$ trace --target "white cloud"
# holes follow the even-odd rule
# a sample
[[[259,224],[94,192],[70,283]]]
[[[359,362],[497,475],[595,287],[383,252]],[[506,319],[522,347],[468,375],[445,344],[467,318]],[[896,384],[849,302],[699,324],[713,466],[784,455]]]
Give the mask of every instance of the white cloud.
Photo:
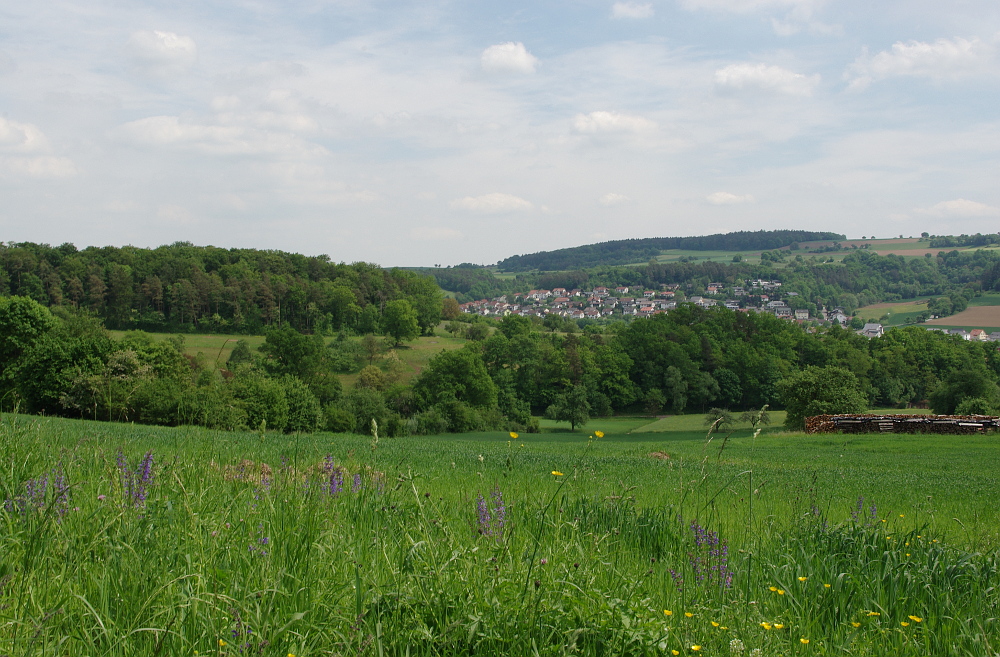
[[[43,151],[47,149],[47,142],[42,132],[35,125],[13,121],[0,117],[0,151],[22,153],[27,153]]]
[[[414,228],[410,232],[411,238],[423,241],[436,241],[457,239],[462,237],[461,231],[443,227],[429,227],[423,226]]]
[[[492,73],[512,73],[529,74],[535,72],[538,60],[535,56],[528,52],[523,43],[519,42],[509,42],[490,46],[484,50],[481,56],[481,66],[483,70]]]
[[[960,198],[958,199],[941,202],[928,208],[916,209],[918,213],[942,217],[987,217],[1000,216],[1000,208],[995,207],[982,203]]]
[[[959,38],[949,39],[942,38],[932,42],[911,41],[907,43],[897,42],[889,50],[879,52],[873,58],[865,51],[849,68],[845,76],[850,82],[852,88],[861,89],[874,81],[896,76],[915,76],[936,79],[949,79],[984,72],[995,62],[995,47],[974,37],[970,39]]]
[[[0,158],[0,167],[15,174],[37,178],[67,178],[76,175],[77,171],[76,167],[72,160],[66,157],[44,156],[34,157],[6,157]]]
[[[612,17],[616,19],[639,19],[652,17],[655,13],[651,3],[642,4],[635,2],[627,1],[625,2],[616,2],[612,7]]]
[[[167,31],[135,31],[128,40],[127,49],[135,67],[145,72],[160,75],[171,75],[185,72],[197,62],[197,46],[192,38]]]
[[[731,205],[747,203],[752,203],[756,199],[751,195],[738,195],[727,192],[722,191],[709,194],[706,199],[711,205]]]
[[[466,197],[452,201],[450,205],[453,209],[469,211],[484,214],[497,214],[528,211],[534,207],[531,202],[516,196],[504,193],[491,193],[476,197]]]
[[[157,219],[170,224],[189,225],[197,222],[195,218],[190,210],[182,206],[176,205],[162,205],[157,210]]]
[[[581,113],[574,118],[574,127],[577,132],[584,133],[617,132],[640,132],[650,130],[657,126],[654,122],[641,116],[605,111],[596,111],[585,115]]]
[[[701,9],[732,12],[737,13],[749,13],[754,11],[772,9],[793,9],[803,11],[807,11],[821,4],[824,0],[681,0],[681,5],[689,10],[696,10]]]
[[[760,63],[756,64],[742,63],[731,65],[715,71],[715,84],[720,89],[734,91],[757,90],[772,91],[789,95],[810,96],[820,80],[820,75],[806,76],[781,67]]]
[[[611,207],[623,205],[630,203],[632,199],[624,195],[616,193],[607,193],[598,199],[599,204],[606,207]]]
[[[292,135],[230,125],[223,126],[181,122],[177,116],[152,116],[122,125],[120,131],[129,140],[136,144],[174,147],[216,154],[258,154],[267,153],[278,154],[319,155],[327,152],[323,148],[302,140]]]

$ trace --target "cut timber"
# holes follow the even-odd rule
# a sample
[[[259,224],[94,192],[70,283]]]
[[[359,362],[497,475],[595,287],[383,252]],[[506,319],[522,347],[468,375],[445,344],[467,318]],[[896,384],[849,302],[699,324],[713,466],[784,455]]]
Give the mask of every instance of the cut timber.
[[[927,433],[950,434],[970,434],[1000,429],[1000,417],[991,416],[969,415],[958,416],[887,414],[846,414],[842,415],[823,415],[807,417],[805,421],[806,433]]]

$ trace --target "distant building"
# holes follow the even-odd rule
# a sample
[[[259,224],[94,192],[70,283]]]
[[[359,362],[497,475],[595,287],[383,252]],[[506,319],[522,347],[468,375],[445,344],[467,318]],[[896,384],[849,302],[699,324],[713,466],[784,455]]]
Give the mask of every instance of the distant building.
[[[863,328],[859,332],[859,334],[869,338],[881,337],[884,333],[883,326],[879,323],[866,323]]]

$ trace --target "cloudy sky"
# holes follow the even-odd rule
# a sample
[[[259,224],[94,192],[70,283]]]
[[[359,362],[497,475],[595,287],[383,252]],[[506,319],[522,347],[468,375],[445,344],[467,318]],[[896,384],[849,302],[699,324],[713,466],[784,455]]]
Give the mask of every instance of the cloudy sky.
[[[1000,217],[1000,2],[989,0],[687,0],[628,1],[550,0],[491,2],[320,0],[0,1],[0,241],[155,246],[180,240],[227,247],[271,248],[393,265],[492,263],[507,256],[613,239],[779,228],[834,230],[854,237],[998,231]]]

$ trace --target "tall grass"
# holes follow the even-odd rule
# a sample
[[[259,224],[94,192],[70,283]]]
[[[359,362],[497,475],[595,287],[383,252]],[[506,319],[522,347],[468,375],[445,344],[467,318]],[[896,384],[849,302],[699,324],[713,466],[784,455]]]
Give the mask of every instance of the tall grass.
[[[871,484],[840,465],[850,446],[812,444],[825,454],[822,465],[776,463],[779,444],[803,451],[792,436],[746,436],[706,441],[692,437],[644,442],[621,436],[518,438],[496,435],[374,441],[362,436],[239,434],[5,416],[0,423],[0,498],[11,501],[0,514],[0,654],[21,655],[487,655],[840,654],[863,655],[991,655],[997,653],[999,572],[993,518],[984,518],[971,495],[952,505],[926,506],[921,485],[906,486],[911,474],[927,475],[936,486],[935,472],[903,473],[885,467],[884,496],[872,495]],[[968,461],[965,486],[991,482],[988,464]],[[861,442],[855,458],[871,461],[877,438],[850,438]],[[938,519],[942,508],[967,525]],[[147,478],[140,462],[151,451],[152,466]],[[37,494],[39,479],[48,478],[44,495]]]

